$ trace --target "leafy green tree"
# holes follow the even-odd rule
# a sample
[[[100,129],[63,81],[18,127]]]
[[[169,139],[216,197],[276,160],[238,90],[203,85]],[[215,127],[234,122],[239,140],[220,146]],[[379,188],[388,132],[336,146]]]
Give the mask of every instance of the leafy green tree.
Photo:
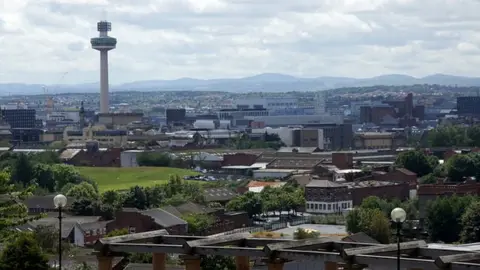
[[[480,242],[480,202],[478,201],[471,204],[466,210],[461,219],[462,230],[460,236],[461,241],[465,243],[473,243]]]
[[[40,247],[31,233],[23,233],[18,236],[16,240],[8,244],[2,254],[0,258],[0,270],[33,270],[31,269],[40,270],[48,270],[49,268],[47,255],[43,254]]]
[[[346,217],[346,229],[348,233],[354,234],[362,231],[361,222],[361,209],[359,208],[355,208],[351,210],[350,210]]]
[[[139,166],[158,167],[167,167],[169,166],[171,162],[171,158],[170,157],[167,153],[151,152],[142,152],[144,153],[140,153],[137,157],[137,162]]]
[[[49,191],[50,192],[54,192],[55,190],[55,183],[53,171],[51,167],[51,166],[42,163],[38,163],[33,166],[33,177],[36,181],[39,187],[40,187]]]
[[[432,173],[427,175],[426,175],[420,178],[419,180],[420,184],[435,184],[437,183],[437,179],[439,179]]]
[[[62,189],[66,184],[71,183],[75,184],[80,182],[79,181],[80,175],[78,171],[74,167],[70,165],[60,164],[54,164],[53,166],[52,164],[53,178],[55,179],[56,185],[56,190],[62,190]]]
[[[92,200],[97,200],[99,197],[98,193],[92,185],[86,182],[82,182],[82,183],[75,185],[74,186],[70,188],[66,194],[67,197],[78,199]]]
[[[123,197],[122,199],[122,194],[117,191],[113,190],[107,190],[109,191],[105,191],[101,196],[101,197],[102,204],[113,205],[111,206],[121,205],[122,203]]]
[[[475,161],[471,155],[464,155],[458,154],[460,155],[455,155],[448,160],[446,165],[448,178],[452,181],[459,182],[463,181],[465,177],[469,177],[477,175],[477,165]]]
[[[293,237],[297,240],[310,239],[315,239],[320,237],[320,232],[312,230],[307,230],[303,228],[298,228],[294,233]]]
[[[459,241],[462,230],[462,225],[461,218],[466,209],[467,209],[474,200],[474,197],[468,196],[454,196],[450,197],[438,198],[427,205],[426,214],[426,229],[432,241],[442,241],[448,243],[456,242]]]
[[[24,187],[30,185],[32,182],[34,173],[33,166],[27,155],[23,153],[20,153],[12,169],[12,175],[11,175],[13,182],[18,183],[24,186]]]
[[[371,210],[373,211],[369,226],[368,227],[367,234],[378,241],[383,244],[388,244],[390,241],[390,237],[391,233],[390,228],[390,222],[386,216],[385,217],[384,213],[379,210]]]
[[[127,207],[141,209],[145,209],[149,208],[148,202],[147,200],[147,196],[143,187],[137,186],[133,186],[135,187],[131,187],[129,191],[126,195],[125,200],[123,204],[124,207]]]
[[[434,168],[431,163],[434,163],[434,161],[428,159],[426,155],[422,152],[417,150],[411,150],[413,151],[408,151],[400,153],[397,158],[395,162],[396,165],[407,169],[411,171],[416,173],[420,177],[426,175],[432,172]]]
[[[37,216],[29,216],[27,207],[22,203],[19,202],[23,201],[33,191],[33,187],[29,187],[20,192],[16,191],[14,187],[10,182],[10,175],[6,172],[0,172],[0,195],[2,198],[0,201],[0,239],[8,233],[10,228],[19,225],[21,225],[33,219],[38,218]]]
[[[251,192],[248,192],[244,194],[235,198],[229,202],[226,206],[227,210],[238,211],[246,211],[250,218],[254,216],[262,213],[263,205],[262,206],[262,201],[259,194]]]
[[[214,223],[214,219],[212,216],[204,214],[190,214],[182,216],[182,219],[186,221],[188,224],[188,232],[193,235],[199,235],[205,233]]]

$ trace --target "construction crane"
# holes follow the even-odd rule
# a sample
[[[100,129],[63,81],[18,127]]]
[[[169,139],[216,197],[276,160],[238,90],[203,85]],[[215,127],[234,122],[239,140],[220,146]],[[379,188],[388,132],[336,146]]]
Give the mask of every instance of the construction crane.
[[[42,86],[43,92],[46,98],[45,105],[45,109],[47,113],[47,115],[50,115],[52,113],[54,106],[54,101],[52,96],[48,94],[49,90],[46,86]],[[56,90],[60,85],[64,78],[69,72],[68,71],[63,73],[62,74],[61,76],[55,85],[53,90]]]

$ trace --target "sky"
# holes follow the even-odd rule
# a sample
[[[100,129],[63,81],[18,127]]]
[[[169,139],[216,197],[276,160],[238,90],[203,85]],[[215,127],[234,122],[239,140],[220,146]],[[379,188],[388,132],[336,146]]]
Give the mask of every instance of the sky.
[[[99,53],[91,48],[90,38],[97,36],[96,21],[109,20],[113,26],[109,35],[118,39],[117,48],[109,52],[110,82],[114,84],[143,80],[175,79],[184,77],[203,78],[234,78],[264,73],[282,73],[302,77],[336,76],[369,77],[385,74],[406,74],[418,77],[438,73],[469,76],[477,76],[480,63],[480,15],[480,0],[0,0],[0,83],[10,82],[52,84],[65,83],[86,83],[99,81]]]

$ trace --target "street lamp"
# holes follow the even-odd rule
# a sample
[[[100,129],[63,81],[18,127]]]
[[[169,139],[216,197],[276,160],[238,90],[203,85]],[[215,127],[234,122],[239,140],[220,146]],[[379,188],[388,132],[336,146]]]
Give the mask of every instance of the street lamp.
[[[58,248],[59,264],[58,263],[59,268],[57,269],[61,270],[62,266],[62,245],[61,247],[62,240],[62,208],[66,206],[67,202],[67,197],[61,194],[59,194],[54,197],[53,201],[55,206],[58,210],[59,228],[59,244]]]
[[[403,223],[406,219],[406,213],[404,209],[400,208],[397,207],[391,211],[391,218],[394,223],[396,223],[396,227],[397,231],[396,233],[397,239],[397,270],[400,270],[400,245],[401,227]]]

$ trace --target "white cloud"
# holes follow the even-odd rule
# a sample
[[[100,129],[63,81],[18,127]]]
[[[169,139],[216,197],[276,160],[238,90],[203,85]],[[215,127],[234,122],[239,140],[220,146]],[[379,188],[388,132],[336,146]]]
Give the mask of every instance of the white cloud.
[[[98,80],[99,54],[90,48],[89,39],[97,35],[95,22],[106,18],[112,22],[113,30],[110,34],[118,39],[117,49],[110,52],[110,76],[112,83],[146,79],[169,79],[183,77],[213,78],[246,76],[264,72],[278,72],[307,77],[324,76],[341,76],[364,77],[390,73],[401,73],[419,76],[435,73],[445,73],[478,76],[475,71],[480,63],[479,47],[480,41],[480,0],[470,0],[268,0],[0,0],[0,82],[57,83],[63,73],[68,72],[63,82],[78,83]]]

